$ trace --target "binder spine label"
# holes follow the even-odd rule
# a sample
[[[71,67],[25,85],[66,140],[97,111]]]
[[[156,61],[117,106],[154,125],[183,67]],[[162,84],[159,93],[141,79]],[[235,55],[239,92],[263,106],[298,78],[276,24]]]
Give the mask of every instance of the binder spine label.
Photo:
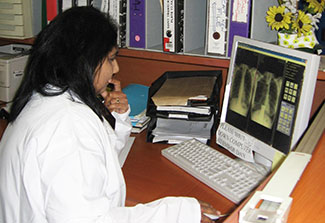
[[[163,25],[164,25],[163,29],[164,31],[163,46],[163,50],[167,52],[175,52],[175,27],[174,8],[174,0],[164,0],[164,21]]]
[[[183,32],[184,6],[184,0],[164,0],[164,5],[163,28],[163,50],[166,52],[178,52],[182,51],[183,36]]]
[[[232,21],[244,23],[248,23],[248,17],[250,2],[250,0],[234,0],[234,2],[232,8]]]
[[[228,0],[211,0],[209,1],[208,10],[208,39],[207,37],[208,45],[208,53],[210,53],[224,55],[226,54],[227,38],[227,32],[228,24],[227,26],[228,18]]]

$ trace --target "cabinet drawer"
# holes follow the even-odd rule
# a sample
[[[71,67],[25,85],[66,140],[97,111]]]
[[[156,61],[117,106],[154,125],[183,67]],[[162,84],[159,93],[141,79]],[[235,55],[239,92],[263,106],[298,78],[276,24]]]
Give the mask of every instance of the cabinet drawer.
[[[23,7],[21,3],[19,4],[18,2],[17,4],[10,2],[11,3],[7,2],[4,2],[0,1],[0,13],[3,14],[23,14]]]
[[[6,14],[0,14],[0,24],[15,25],[22,25],[24,24],[23,19],[23,15]]]
[[[23,26],[12,25],[0,24],[0,35],[11,36],[15,36],[20,37],[24,36],[24,30]]]

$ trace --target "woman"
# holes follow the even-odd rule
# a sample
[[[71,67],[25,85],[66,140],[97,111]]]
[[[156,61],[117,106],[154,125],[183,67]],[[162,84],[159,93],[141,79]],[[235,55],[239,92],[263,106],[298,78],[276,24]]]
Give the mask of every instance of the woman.
[[[116,59],[117,51],[117,38],[116,29],[111,20],[92,7],[77,7],[65,11],[54,19],[36,38],[30,54],[23,81],[14,99],[7,128],[0,143],[0,222],[34,223],[52,222],[197,222],[209,222],[211,221],[200,213],[220,214],[210,206],[193,198],[173,197],[164,198],[148,204],[140,204],[134,207],[124,207],[125,195],[125,185],[118,159],[118,153],[123,147],[130,133],[131,127],[128,115],[130,111],[126,96],[122,93],[120,83],[112,77],[119,69]],[[114,84],[113,92],[107,92],[107,84]],[[104,100],[98,99],[99,94]]]

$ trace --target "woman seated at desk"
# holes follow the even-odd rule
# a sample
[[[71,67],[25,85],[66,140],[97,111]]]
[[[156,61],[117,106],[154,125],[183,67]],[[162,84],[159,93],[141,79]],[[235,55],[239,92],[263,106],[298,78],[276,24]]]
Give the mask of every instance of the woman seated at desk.
[[[124,179],[118,160],[118,154],[129,136],[132,127],[128,115],[130,111],[126,96],[121,91],[120,82],[112,77],[119,69],[116,59],[117,53],[117,30],[110,19],[92,7],[74,7],[58,15],[36,38],[30,54],[23,81],[14,99],[9,119],[9,124],[1,140],[0,149],[0,222],[6,223],[83,222],[198,222],[211,222],[203,213],[221,214],[209,205],[193,198],[179,197],[168,197],[146,204],[140,204],[133,207],[124,207],[126,192]],[[106,87],[110,83],[114,85],[113,92],[107,92]],[[102,96],[103,100],[98,100],[98,95]]]

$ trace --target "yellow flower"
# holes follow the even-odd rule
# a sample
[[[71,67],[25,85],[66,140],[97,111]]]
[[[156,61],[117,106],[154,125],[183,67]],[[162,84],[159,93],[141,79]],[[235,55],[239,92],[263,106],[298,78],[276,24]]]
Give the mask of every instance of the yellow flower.
[[[325,5],[325,0],[306,0],[309,4],[308,8],[309,6],[309,8],[313,8],[316,13],[322,13],[324,11]]]
[[[311,20],[308,15],[307,15],[303,12],[299,10],[297,19],[293,22],[293,28],[297,30],[298,36],[301,36],[302,32],[305,36],[312,29]]]
[[[287,29],[289,29],[289,25],[291,22],[291,14],[290,12],[286,13],[284,12],[285,10],[285,6],[277,6],[279,7],[273,6],[272,8],[271,6],[267,12],[266,20],[271,28],[274,29],[278,30],[282,28]]]

